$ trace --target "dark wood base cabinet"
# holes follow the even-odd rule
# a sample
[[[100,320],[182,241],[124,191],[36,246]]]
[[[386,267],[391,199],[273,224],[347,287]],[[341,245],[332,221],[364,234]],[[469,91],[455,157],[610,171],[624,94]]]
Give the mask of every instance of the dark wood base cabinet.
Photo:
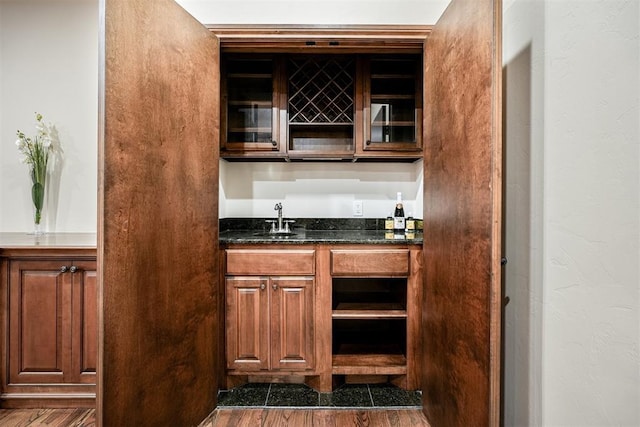
[[[303,377],[314,373],[315,363],[314,315],[315,293],[315,250],[306,248],[275,250],[260,248],[231,249],[226,251],[226,354],[228,375],[227,386],[232,386],[253,377],[267,381],[272,376],[283,372]]]
[[[97,283],[95,250],[56,250],[52,253],[41,249],[21,251],[2,258],[1,294],[3,351],[2,355],[0,407],[8,408],[51,407],[95,407],[97,351]]]
[[[419,390],[421,341],[419,330],[422,293],[422,248],[417,245],[331,245],[320,244],[297,247],[286,245],[233,245],[224,251],[225,284],[226,380],[222,387],[230,388],[248,382],[303,382],[322,392],[328,392],[341,383],[389,381],[404,389]]]

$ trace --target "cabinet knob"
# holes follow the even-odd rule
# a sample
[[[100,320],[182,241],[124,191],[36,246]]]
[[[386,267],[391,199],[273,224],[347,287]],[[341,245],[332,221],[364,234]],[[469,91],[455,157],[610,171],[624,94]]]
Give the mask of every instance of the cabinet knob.
[[[266,287],[265,283],[261,283],[260,288],[262,290],[264,290]]]
[[[272,141],[272,145],[273,147],[277,147],[277,141],[273,140]]]
[[[274,291],[277,290],[278,286],[277,284],[273,284],[272,287]]]
[[[67,271],[68,267],[64,265],[60,267],[60,271],[61,273],[65,273]]]
[[[371,145],[371,140],[367,140],[366,143],[366,145]]]
[[[71,273],[75,273],[77,271],[77,267],[75,266],[71,266],[69,270]]]

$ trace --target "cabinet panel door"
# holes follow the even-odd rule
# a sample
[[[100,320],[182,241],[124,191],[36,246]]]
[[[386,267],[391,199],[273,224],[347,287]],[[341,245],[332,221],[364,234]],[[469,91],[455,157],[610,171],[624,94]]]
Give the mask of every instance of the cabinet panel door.
[[[301,370],[312,369],[314,365],[314,345],[313,323],[314,293],[313,278],[297,277],[272,277],[271,282],[271,291],[272,347],[272,368],[284,370]]]
[[[215,36],[173,0],[100,0],[99,139],[98,280],[101,315],[96,419],[98,425],[196,425],[208,415],[217,403],[218,359],[222,336],[218,296],[223,286],[218,275],[218,249],[219,77],[219,45]]]
[[[72,264],[78,269],[71,274],[72,284],[72,327],[71,336],[72,340],[71,351],[71,357],[72,373],[74,382],[85,383],[96,383],[96,372],[98,344],[97,331],[97,288],[96,261],[76,261]]]
[[[9,381],[16,384],[23,383],[63,383],[68,368],[67,357],[70,351],[69,328],[71,322],[69,309],[70,305],[70,295],[68,283],[68,273],[60,273],[60,267],[64,262],[22,261],[12,261],[11,266],[9,288]]]
[[[426,279],[422,326],[425,354],[422,386],[424,411],[431,425],[498,426],[500,419],[501,247],[501,167],[502,163],[501,108],[501,2],[497,0],[452,0],[426,41],[425,50],[425,95],[426,105],[424,169],[424,195],[425,275]]]
[[[368,58],[364,62],[364,116],[366,129],[363,151],[373,151],[380,150],[417,152],[422,149],[422,62],[419,55],[379,55]]]
[[[232,277],[226,279],[226,326],[227,368],[246,371],[254,371],[265,370],[269,368],[268,360],[269,348],[269,311],[268,306],[269,302],[268,277]]]
[[[221,110],[221,153],[222,157],[240,153],[257,151],[276,156],[282,151],[280,142],[279,129],[279,112],[281,108],[279,103],[282,90],[280,86],[282,63],[270,56],[252,55],[229,55],[222,61]]]

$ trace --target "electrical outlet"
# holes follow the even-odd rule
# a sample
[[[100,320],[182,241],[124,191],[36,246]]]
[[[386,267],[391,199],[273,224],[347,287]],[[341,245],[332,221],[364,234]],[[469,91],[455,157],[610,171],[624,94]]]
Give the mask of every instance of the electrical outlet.
[[[353,203],[353,216],[363,216],[363,202],[360,200],[354,200]]]

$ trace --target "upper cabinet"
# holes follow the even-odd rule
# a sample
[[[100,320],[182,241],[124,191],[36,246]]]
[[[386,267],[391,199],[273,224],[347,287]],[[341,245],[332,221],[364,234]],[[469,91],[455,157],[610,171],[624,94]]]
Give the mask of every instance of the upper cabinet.
[[[333,33],[291,34],[284,32],[244,33],[249,30],[211,29],[220,37],[222,57],[221,66],[221,158],[255,160],[277,159],[292,160],[320,159],[327,160],[416,160],[422,158],[422,115],[423,47],[428,29],[421,27],[399,35],[388,28],[341,34],[339,30]]]
[[[363,60],[364,107],[363,111],[365,128],[364,144],[362,148],[363,152],[395,152],[420,153],[422,146],[422,63],[420,55],[377,55],[368,57]]]
[[[282,109],[280,101],[283,91],[281,87],[281,61],[276,57],[256,55],[241,55],[237,56],[225,57],[221,64],[224,81],[222,87],[221,98],[223,107],[221,111],[222,118],[221,123],[221,151],[230,155],[249,152],[258,153],[267,153],[271,156],[285,153],[284,147],[280,145],[279,124],[279,114]]]
[[[301,158],[328,157],[341,159],[353,157],[354,147],[356,80],[356,57],[349,55],[293,55],[287,57],[287,67],[288,99],[286,115],[288,128],[287,143],[287,151],[290,159]]]

